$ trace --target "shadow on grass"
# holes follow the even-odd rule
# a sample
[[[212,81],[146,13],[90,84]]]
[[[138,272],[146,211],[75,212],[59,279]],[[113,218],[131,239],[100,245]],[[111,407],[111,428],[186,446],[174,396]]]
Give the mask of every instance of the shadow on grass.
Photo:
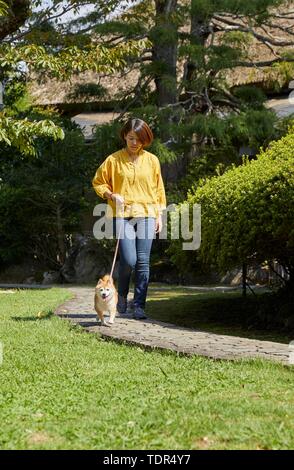
[[[191,328],[218,334],[287,343],[293,339],[294,335],[293,329],[282,327],[275,322],[274,316],[271,311],[267,315],[259,309],[264,299],[268,301],[269,297],[265,298],[266,294],[244,298],[238,293],[188,293],[166,292],[161,291],[150,295],[148,302],[148,313],[151,319],[155,319],[182,327]]]
[[[34,316],[23,316],[17,317],[19,316],[13,317],[11,317],[13,321],[22,322],[35,321],[46,320],[51,319],[53,315],[54,317],[54,313],[53,311],[50,311],[46,312],[39,312],[39,315],[38,313]]]

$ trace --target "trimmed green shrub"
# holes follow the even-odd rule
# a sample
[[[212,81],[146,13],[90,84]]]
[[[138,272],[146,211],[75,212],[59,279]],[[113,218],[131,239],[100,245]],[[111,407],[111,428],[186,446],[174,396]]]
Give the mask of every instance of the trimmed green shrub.
[[[192,186],[188,193],[187,201],[191,206],[196,203],[201,204],[201,243],[199,251],[195,252],[195,256],[200,258],[204,266],[213,266],[221,273],[225,273],[229,269],[239,266],[243,263],[248,263],[252,260],[259,262],[277,260],[289,273],[292,280],[294,271],[294,207],[293,200],[294,178],[294,126],[287,135],[280,140],[272,142],[266,151],[261,151],[256,160],[249,161],[249,157],[244,157],[242,165],[228,169],[223,175],[201,180],[198,187]],[[179,245],[175,244],[175,251],[179,250]]]

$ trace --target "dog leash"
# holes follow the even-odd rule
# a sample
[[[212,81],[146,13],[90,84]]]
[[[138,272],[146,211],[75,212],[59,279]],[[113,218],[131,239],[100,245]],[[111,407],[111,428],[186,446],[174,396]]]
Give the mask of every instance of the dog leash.
[[[119,243],[121,230],[123,226],[123,220],[120,222],[122,222],[119,230],[118,239],[116,245],[115,252],[114,256],[111,270],[110,275],[111,278],[113,279],[112,275],[113,273],[114,268],[116,259],[117,256]],[[125,204],[123,207],[123,214],[124,216],[125,205],[129,205],[130,204]]]

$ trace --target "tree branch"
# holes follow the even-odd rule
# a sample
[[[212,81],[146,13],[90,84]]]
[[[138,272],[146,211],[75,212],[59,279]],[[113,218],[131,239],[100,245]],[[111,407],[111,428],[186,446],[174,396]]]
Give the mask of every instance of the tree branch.
[[[251,33],[255,38],[264,43],[268,43],[274,46],[279,46],[283,47],[288,46],[294,46],[294,42],[292,41],[288,41],[278,40],[274,38],[270,38],[269,36],[264,36],[258,33],[251,28],[250,27],[246,27],[243,25],[220,17],[214,14],[213,18],[218,21],[226,24],[233,27],[234,28],[226,31],[236,30],[239,31],[246,33]]]
[[[289,31],[294,28],[294,25],[286,27],[284,27],[281,25],[276,24],[272,23],[265,23],[266,26],[273,28],[278,29],[290,35],[294,35],[294,31]],[[294,20],[294,17],[293,18]]]
[[[75,4],[70,4],[66,7],[63,7],[63,10],[59,13],[54,14],[50,16],[55,10],[57,5],[53,4],[52,6],[47,8],[40,16],[37,21],[29,26],[27,30],[22,32],[16,36],[12,36],[9,40],[4,42],[8,42],[17,41],[20,39],[31,33],[32,31],[48,22],[58,18],[71,11],[75,9],[78,6]],[[93,2],[90,1],[88,2],[83,3],[83,6],[92,5]]]
[[[238,66],[245,67],[266,67],[270,66],[275,63],[290,62],[294,62],[294,58],[292,59],[289,58],[285,59],[281,58],[277,58],[272,60],[267,61],[255,62],[236,62],[237,67]]]

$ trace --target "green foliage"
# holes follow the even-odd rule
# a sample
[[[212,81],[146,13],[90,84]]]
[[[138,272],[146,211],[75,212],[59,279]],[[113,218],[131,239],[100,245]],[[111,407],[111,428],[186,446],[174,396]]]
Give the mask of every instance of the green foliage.
[[[66,97],[72,100],[82,100],[94,98],[99,98],[104,97],[107,92],[106,88],[101,85],[96,83],[90,82],[91,83],[77,84],[76,84],[71,93],[69,93]]]
[[[245,105],[249,106],[253,108],[262,108],[262,106],[266,100],[266,96],[263,90],[249,85],[242,85],[244,86],[235,87],[237,88],[233,91],[233,95],[238,99]]]
[[[26,118],[22,120],[9,117],[7,117],[1,113],[0,116],[0,141],[5,142],[7,145],[15,147],[22,152],[34,155],[36,154],[34,143],[34,139],[37,137],[50,137],[55,140],[64,138],[63,130],[57,126],[50,120],[38,121],[40,122],[30,121]]]
[[[24,111],[30,104],[30,100],[26,90],[26,85],[24,79],[17,74],[10,80],[8,82],[5,87],[4,102],[5,107],[9,109],[9,114],[13,115],[18,112]]]
[[[0,264],[17,262],[25,255],[35,257],[47,267],[57,269],[62,265],[70,242],[70,234],[74,231],[80,229],[81,215],[87,206],[84,194],[84,189],[89,188],[92,174],[94,170],[92,148],[86,145],[81,130],[74,124],[61,118],[52,112],[48,115],[58,130],[62,126],[64,130],[64,140],[55,142],[49,137],[44,135],[35,141],[33,159],[31,154],[19,154],[15,149],[3,148],[0,169],[0,217],[1,221],[0,232],[1,245]],[[46,122],[44,111],[40,114],[35,109],[34,118],[39,120],[40,124]]]
[[[233,114],[229,115],[226,121],[227,122],[228,140],[232,142],[236,141],[241,145],[248,145],[256,148],[257,149],[261,146],[267,144],[273,136],[274,130],[274,126],[277,120],[275,113],[270,110],[260,109],[250,109],[240,112],[237,116]]]
[[[293,79],[294,69],[294,62],[277,62],[272,65],[272,67],[268,68],[265,72],[266,82],[265,84],[266,88],[271,89],[278,93],[284,88],[288,88],[289,82]]]
[[[11,109],[24,111],[26,104],[23,92],[19,84],[21,71],[24,65],[32,71],[63,80],[68,80],[73,74],[91,70],[97,73],[112,73],[118,70],[123,70],[130,60],[140,57],[143,50],[151,43],[145,38],[135,38],[112,44],[101,41],[92,41],[89,35],[79,34],[79,31],[71,32],[68,23],[60,28],[54,21],[46,21],[46,15],[50,13],[54,17],[60,7],[62,2],[58,1],[51,7],[44,6],[41,12],[33,12],[25,11],[23,21],[29,19],[31,23],[29,34],[22,34],[20,40],[2,42],[0,49],[0,66],[1,76],[14,82],[14,88],[10,83],[7,96],[5,96],[4,104],[8,108],[5,116],[1,115],[0,120],[0,141],[5,141],[7,145],[15,146],[20,152],[34,153],[34,137],[50,136],[55,139],[64,137],[62,129],[58,129],[49,121],[34,123],[23,120],[17,120],[17,114],[11,115]],[[94,2],[101,21],[121,2],[117,0],[108,1],[106,6],[101,0]],[[77,96],[92,96],[98,93],[100,97],[104,90],[100,87],[92,84],[76,90]],[[11,33],[16,33],[13,29],[13,23],[10,19],[11,15],[17,16],[16,11],[9,12],[9,19],[11,26]],[[0,12],[4,12],[5,3],[1,2],[0,7]],[[16,30],[20,25],[17,18],[15,25]],[[77,1],[76,10],[82,5]],[[22,95],[22,102],[17,102],[21,97],[17,95]],[[62,8],[67,10],[63,3]]]
[[[205,66],[206,70],[210,70],[212,69],[216,71],[231,68],[233,68],[238,60],[242,59],[243,53],[241,48],[234,47],[228,46],[226,44],[222,44],[217,46],[210,46],[206,51],[207,60]]]
[[[119,133],[122,126],[122,122],[114,121],[113,122],[97,126],[94,132],[93,137],[94,138],[93,143],[95,149],[95,153],[96,157],[97,167],[103,162],[106,157],[116,151],[120,148],[124,146],[123,142],[120,138]]]
[[[229,169],[226,173],[219,177],[212,177],[208,182],[197,188],[192,188],[188,198],[190,204],[197,203],[201,204],[202,216],[202,241],[200,251],[200,256],[204,262],[214,264],[221,272],[249,261],[253,258],[259,262],[276,259],[293,273],[294,263],[294,229],[293,225],[294,215],[293,208],[294,172],[294,133],[292,129],[287,136],[278,141],[272,143],[266,151],[262,151],[257,160],[250,162],[244,158],[244,164],[236,168]]]
[[[33,67],[35,71],[41,72],[44,71],[54,77],[65,80],[69,78],[73,73],[91,70],[97,73],[112,73],[118,69],[123,69],[130,57],[140,56],[142,50],[149,45],[148,40],[141,39],[137,41],[131,40],[125,43],[116,45],[112,47],[108,47],[104,45],[90,44],[82,49],[75,45],[61,49],[61,51],[49,54],[45,47],[33,44],[18,46],[12,46],[7,44],[0,46],[0,67],[8,67],[17,66],[19,62],[24,61]]]
[[[251,33],[239,31],[229,31],[231,32],[226,33],[223,38],[222,40],[223,44],[232,47],[243,50],[244,48],[246,49],[253,44],[253,36]]]
[[[190,60],[197,62],[198,69],[199,68],[204,68],[205,66],[205,57],[206,51],[204,47],[202,45],[198,44],[192,44],[184,43],[179,46],[178,51],[179,57],[182,57],[189,56]]]
[[[213,176],[219,176],[225,172],[233,163],[241,163],[238,153],[233,146],[218,146],[214,148],[211,146],[207,146],[203,149],[203,153],[191,161],[187,169],[186,175],[181,179],[179,183],[182,188],[185,188],[186,192],[193,186],[196,186],[205,180],[209,179]]]
[[[163,26],[163,25],[159,23],[158,25],[153,26],[149,33],[149,37],[151,41],[157,40],[155,41],[162,46],[168,45],[171,43],[176,43],[177,41],[178,35],[177,31],[174,27],[173,24]]]
[[[20,262],[27,253],[27,240],[30,235],[30,230],[27,218],[26,208],[27,209],[26,203],[24,200],[24,189],[19,187],[17,188],[6,183],[0,177],[0,265],[8,265],[14,262]]]
[[[190,143],[193,138],[193,134],[197,136],[200,142],[205,139],[208,144],[213,140],[214,146],[233,146],[237,152],[241,146],[247,144],[257,148],[266,144],[273,138],[274,128],[277,118],[273,112],[263,107],[259,109],[248,108],[238,113],[228,113],[227,116],[219,116],[215,114],[205,114],[197,113],[178,124],[171,124],[170,127],[173,136],[179,141],[185,141]]]
[[[291,123],[293,129],[293,119],[286,119],[284,123],[280,123],[275,130],[275,136],[282,139],[271,143],[267,150],[262,151],[255,161],[244,157],[241,165],[236,166],[238,159],[233,148],[210,148],[206,146],[203,154],[191,161],[185,177],[180,180],[177,186],[183,194],[188,189],[188,198],[176,201],[179,209],[182,202],[192,204],[196,203],[201,204],[202,218],[201,248],[194,253],[182,251],[182,240],[172,240],[166,252],[181,273],[192,272],[208,272],[212,269],[225,273],[229,269],[241,266],[244,261],[250,264],[251,259],[258,263],[276,259],[293,275],[294,254],[293,201],[293,187],[294,183],[293,168],[293,142],[294,136],[292,131],[285,136],[286,126]]]
[[[164,145],[160,139],[156,138],[155,138],[152,144],[147,150],[151,151],[150,152],[155,154],[159,159],[161,163],[167,163],[165,162],[171,163],[177,160],[177,156],[174,151],[169,149],[166,145]]]
[[[179,47],[179,57],[185,57],[197,64],[197,76],[203,73],[208,73],[208,71],[214,70],[215,72],[234,67],[235,65],[242,57],[246,58],[245,49],[234,43],[233,45],[223,42],[223,44],[217,45],[204,46],[195,44],[184,44]]]
[[[293,127],[294,127],[294,113],[286,117],[285,115],[285,117],[278,120],[275,126],[275,137],[274,141],[280,139],[287,134],[289,129]]]
[[[7,14],[8,12],[8,6],[4,1],[0,0],[0,16],[3,16]]]

